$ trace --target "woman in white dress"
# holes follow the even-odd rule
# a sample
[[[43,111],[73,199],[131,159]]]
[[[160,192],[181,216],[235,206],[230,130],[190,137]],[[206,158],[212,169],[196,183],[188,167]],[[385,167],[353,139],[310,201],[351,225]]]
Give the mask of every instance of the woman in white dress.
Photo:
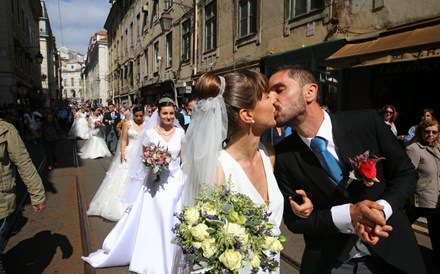
[[[79,138],[85,140],[89,138],[90,136],[89,128],[88,123],[87,114],[84,108],[80,108],[80,110],[76,112],[74,119],[74,121],[68,134],[68,138],[70,139],[74,139]]]
[[[196,92],[201,99],[195,107],[190,125],[187,131],[182,158],[184,172],[188,174],[188,180],[185,187],[185,192],[182,199],[184,204],[192,205],[194,196],[197,196],[200,183],[217,183],[224,184],[231,178],[232,190],[248,195],[254,203],[268,205],[268,210],[272,213],[269,218],[269,222],[273,224],[273,234],[279,235],[283,212],[284,200],[273,173],[273,167],[275,155],[274,150],[271,146],[260,142],[261,134],[267,129],[275,126],[273,99],[269,98],[267,80],[262,74],[247,70],[243,70],[227,74],[224,78],[213,74],[206,74],[201,76],[196,85]],[[306,212],[311,212],[312,206],[304,193],[305,204],[301,206],[308,207]],[[185,272],[176,268],[181,260],[179,252],[175,261],[175,272]],[[209,138],[205,135],[201,138],[202,132],[211,132]],[[226,146],[222,149],[222,142],[227,139]],[[279,262],[280,258],[278,253],[274,258]],[[275,273],[279,273],[279,267]]]
[[[137,196],[132,206],[123,215],[114,228],[106,238],[101,249],[83,258],[95,268],[125,265],[129,264],[129,270],[138,273],[144,273],[167,274],[171,273],[172,264],[176,248],[171,242],[173,235],[171,230],[177,220],[173,215],[177,209],[183,188],[184,181],[180,165],[180,155],[181,145],[184,135],[184,129],[176,126],[175,117],[175,105],[171,98],[162,98],[159,102],[158,107],[141,134],[140,139],[143,145],[153,143],[157,145],[166,146],[171,153],[173,160],[169,165],[169,169],[161,173],[159,183],[153,180],[152,175],[148,171],[143,183],[138,189]],[[147,169],[139,165],[142,171]]]
[[[90,130],[90,136],[84,144],[79,150],[78,156],[83,159],[94,159],[102,157],[108,157],[112,156],[107,146],[103,137],[102,115],[99,108],[95,108],[97,109],[93,109],[93,114],[89,116],[88,121],[88,126]]]
[[[100,216],[111,221],[118,221],[127,208],[127,204],[122,199],[122,194],[124,193],[126,185],[130,178],[128,173],[130,164],[138,156],[133,153],[138,144],[139,139],[139,135],[143,128],[144,122],[143,118],[144,114],[144,109],[141,105],[133,108],[133,115],[126,113],[126,116],[122,126],[122,132],[119,145],[104,179],[90,204],[87,214],[90,216]],[[132,115],[134,119],[130,119]]]

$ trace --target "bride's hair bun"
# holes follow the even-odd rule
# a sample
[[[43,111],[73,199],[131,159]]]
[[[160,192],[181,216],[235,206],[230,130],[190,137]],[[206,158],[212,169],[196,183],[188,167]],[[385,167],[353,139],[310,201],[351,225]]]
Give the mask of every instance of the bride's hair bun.
[[[211,73],[204,73],[197,81],[195,87],[195,92],[198,98],[201,99],[206,99],[211,97],[215,97],[220,93],[221,87],[221,82],[220,77],[215,74]]]

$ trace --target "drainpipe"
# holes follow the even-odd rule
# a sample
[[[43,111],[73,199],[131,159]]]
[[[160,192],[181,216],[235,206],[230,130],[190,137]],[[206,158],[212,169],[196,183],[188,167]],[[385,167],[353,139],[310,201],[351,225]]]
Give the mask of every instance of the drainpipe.
[[[198,71],[197,67],[198,57],[198,14],[198,4],[197,6],[198,0],[194,0],[194,55],[193,60],[194,64],[193,65],[193,75],[196,75]]]

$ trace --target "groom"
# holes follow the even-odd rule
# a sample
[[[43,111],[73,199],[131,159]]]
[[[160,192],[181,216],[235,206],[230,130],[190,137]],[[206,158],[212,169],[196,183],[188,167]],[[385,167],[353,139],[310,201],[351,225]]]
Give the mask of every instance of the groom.
[[[117,146],[118,139],[118,135],[116,133],[116,128],[117,124],[121,121],[120,115],[117,111],[116,113],[115,107],[113,103],[110,103],[108,106],[109,111],[104,113],[103,120],[103,122],[105,126],[105,140],[108,147],[112,154],[113,155],[115,154]]]
[[[297,217],[291,210],[284,210],[284,222],[291,232],[304,234],[305,244],[300,273],[427,273],[413,232],[402,208],[414,191],[418,176],[405,152],[375,110],[356,111],[327,114],[318,103],[318,81],[310,71],[301,67],[286,66],[279,68],[269,78],[270,94],[274,98],[275,114],[277,126],[292,125],[296,132],[276,145],[277,155],[275,169],[276,178],[285,198],[285,208],[290,208],[289,197],[294,195],[295,189],[303,189],[314,204],[314,211],[306,218]],[[352,169],[349,161],[366,152],[386,158],[376,163],[378,181],[368,187],[360,180],[356,180],[347,185],[348,172]],[[323,143],[322,152],[314,148],[314,136]],[[329,166],[328,162],[336,160],[336,165]]]

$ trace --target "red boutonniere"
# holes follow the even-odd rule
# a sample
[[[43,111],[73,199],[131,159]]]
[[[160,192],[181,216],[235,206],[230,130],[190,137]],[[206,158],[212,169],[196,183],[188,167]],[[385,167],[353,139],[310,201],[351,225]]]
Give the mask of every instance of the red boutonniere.
[[[349,179],[346,185],[347,187],[353,180],[357,180],[362,181],[365,186],[370,187],[376,182],[380,181],[376,178],[377,174],[376,163],[381,160],[386,159],[383,157],[379,157],[369,153],[371,152],[367,151],[362,154],[358,156],[356,156],[354,160],[350,158],[350,162],[353,169],[349,174]]]

